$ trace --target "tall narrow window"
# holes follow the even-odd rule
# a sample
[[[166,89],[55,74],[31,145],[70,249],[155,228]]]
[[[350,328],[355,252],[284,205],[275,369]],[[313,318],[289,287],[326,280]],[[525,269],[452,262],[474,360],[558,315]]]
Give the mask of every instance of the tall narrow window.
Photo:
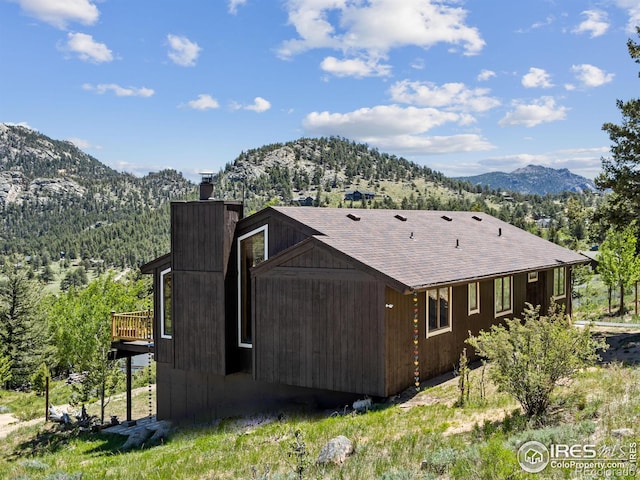
[[[557,299],[560,298],[564,298],[566,295],[565,269],[564,267],[554,268],[553,297]]]
[[[508,276],[495,279],[494,284],[494,291],[495,315],[500,316],[513,312],[512,303],[512,276]]]
[[[451,292],[450,288],[443,288],[433,289],[427,291],[427,324],[426,333],[427,337],[446,332],[451,331],[451,315],[450,300]]]
[[[161,338],[172,338],[172,310],[171,306],[172,302],[172,280],[171,269],[165,269],[160,274],[160,324]]]
[[[241,236],[238,241],[238,345],[242,347],[252,348],[252,335],[251,312],[252,305],[250,269],[256,266],[268,258],[268,227],[266,225]]]
[[[480,309],[479,286],[479,282],[475,282],[468,284],[468,314],[470,315],[479,313]]]

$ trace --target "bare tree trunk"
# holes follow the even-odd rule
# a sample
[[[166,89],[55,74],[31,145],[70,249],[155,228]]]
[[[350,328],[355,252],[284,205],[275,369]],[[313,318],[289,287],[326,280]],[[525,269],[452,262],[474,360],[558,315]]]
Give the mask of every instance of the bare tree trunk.
[[[609,315],[611,314],[612,298],[612,289],[610,286],[608,289],[608,311]]]
[[[105,403],[105,380],[103,377],[101,385],[101,396],[100,394],[101,400],[101,425],[105,424],[104,423]]]
[[[624,303],[624,284],[621,283],[620,286],[620,308],[618,314],[621,318],[624,314],[624,308],[625,310]]]

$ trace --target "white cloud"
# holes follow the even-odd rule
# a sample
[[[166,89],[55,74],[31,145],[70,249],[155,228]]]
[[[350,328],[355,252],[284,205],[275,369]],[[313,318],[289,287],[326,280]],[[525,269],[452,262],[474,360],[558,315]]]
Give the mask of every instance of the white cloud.
[[[544,21],[542,21],[536,22],[531,25],[531,29],[536,29],[544,27],[553,24],[556,20],[555,16],[551,15],[550,15],[546,17]]]
[[[91,147],[91,143],[89,141],[82,139],[74,137],[70,138],[66,140],[74,144],[77,148],[82,149],[87,149]]]
[[[591,38],[597,37],[605,34],[609,27],[607,13],[600,10],[585,10],[587,11],[580,12],[587,17],[584,21],[579,24],[573,31],[575,33],[590,33]]]
[[[211,109],[215,109],[219,108],[219,104],[217,100],[213,98],[208,94],[199,94],[197,99],[189,101],[187,104],[188,107],[193,109],[202,111]]]
[[[70,142],[73,144],[78,148],[82,150],[86,150],[90,149],[95,150],[100,150],[104,147],[101,146],[92,144],[90,141],[83,139],[75,137],[71,137],[66,140]]]
[[[113,55],[111,50],[104,43],[96,42],[91,35],[80,33],[73,33],[69,32],[67,36],[67,44],[61,49],[75,53],[82,60],[96,63],[111,62],[113,59]]]
[[[572,71],[584,87],[598,87],[603,85],[612,81],[615,75],[611,73],[607,74],[606,72],[599,68],[589,64],[572,65]]]
[[[545,96],[529,104],[523,104],[518,102],[514,102],[515,110],[507,113],[504,118],[499,121],[499,126],[507,126],[522,125],[528,127],[532,127],[541,124],[565,119],[568,108],[556,105],[555,100],[551,97]]]
[[[417,58],[410,64],[411,68],[418,70],[423,70],[425,67],[425,63],[424,59],[420,58]]]
[[[96,23],[99,17],[99,11],[92,0],[16,0],[24,12],[31,16],[47,23],[59,29],[65,29],[69,23],[76,22],[86,25],[92,25]]]
[[[477,79],[479,81],[486,81],[490,79],[491,78],[496,76],[496,73],[493,71],[485,69],[484,69],[478,74]]]
[[[267,111],[271,108],[271,103],[265,99],[261,97],[256,97],[253,104],[245,106],[244,109],[254,111],[260,113]]]
[[[478,54],[485,44],[477,28],[466,25],[467,11],[459,7],[458,2],[451,0],[452,5],[447,5],[443,2],[434,3],[430,0],[372,0],[366,3],[359,0],[288,0],[287,5],[289,22],[297,31],[298,37],[284,42],[278,52],[281,57],[287,58],[311,49],[324,48],[339,50],[348,58],[364,58],[375,59],[384,58],[391,49],[407,46],[417,46],[427,49],[440,43],[460,46],[466,56]]]
[[[550,80],[550,75],[543,69],[532,67],[528,70],[530,71],[522,77],[522,85],[526,88],[549,88],[553,86]]]
[[[482,88],[470,89],[463,83],[448,83],[438,86],[430,82],[414,82],[403,80],[392,85],[390,89],[391,99],[396,102],[425,107],[437,107],[457,111],[464,111],[483,112],[500,105],[499,100],[488,95],[491,90]]]
[[[167,37],[170,49],[167,56],[177,65],[188,67],[189,66],[194,66],[201,50],[198,44],[188,39],[187,37],[168,34]]]
[[[388,76],[391,72],[391,66],[377,63],[375,60],[353,59],[347,59],[341,60],[329,55],[320,64],[322,70],[339,77],[353,77],[358,78],[376,76]]]
[[[246,4],[246,0],[229,0],[229,1],[228,9],[229,13],[236,15],[238,7],[243,5]]]
[[[96,85],[88,84],[83,84],[82,89],[89,91],[93,91],[99,94],[103,94],[111,91],[117,96],[126,96],[151,97],[155,93],[153,89],[143,87],[139,88],[137,87],[123,87],[116,84],[100,84]]]
[[[27,123],[29,122],[21,122],[0,122],[0,125],[4,124],[4,125],[21,127],[36,131],[38,129],[36,129],[32,127]]]
[[[431,108],[403,107],[395,105],[385,105],[369,108],[363,108],[347,113],[313,112],[307,115],[303,122],[303,126],[307,131],[323,135],[339,135],[349,138],[382,137],[409,134],[419,134],[446,123],[466,121],[468,117],[452,112],[446,112]]]
[[[476,134],[458,134],[460,135],[442,136],[399,135],[384,137],[363,137],[357,138],[357,140],[387,151],[392,151],[399,154],[420,156],[429,155],[446,154],[462,152],[474,152],[490,150],[496,148],[492,144],[483,137]]]
[[[627,11],[629,18],[626,28],[626,30],[629,34],[636,35],[636,26],[640,25],[640,3],[636,0],[615,0],[615,4],[620,8]]]

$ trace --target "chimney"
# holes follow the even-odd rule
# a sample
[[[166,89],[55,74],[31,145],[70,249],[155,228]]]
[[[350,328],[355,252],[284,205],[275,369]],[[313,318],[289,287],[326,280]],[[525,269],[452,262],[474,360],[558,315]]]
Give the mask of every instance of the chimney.
[[[199,200],[208,200],[212,199],[213,191],[213,182],[214,174],[211,172],[201,172],[201,182],[199,187],[200,191]]]

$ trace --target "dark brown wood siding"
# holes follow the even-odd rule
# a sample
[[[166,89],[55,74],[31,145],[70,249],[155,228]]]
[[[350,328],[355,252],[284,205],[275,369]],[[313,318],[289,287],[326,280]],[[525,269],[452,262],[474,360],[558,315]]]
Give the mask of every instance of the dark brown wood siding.
[[[352,267],[318,246],[304,249],[302,253],[253,277],[254,299],[254,370],[256,380],[322,389],[373,395],[384,395],[384,285],[377,279]]]
[[[286,249],[297,244],[315,233],[305,225],[301,225],[271,210],[265,210],[243,220],[238,227],[236,237],[240,237],[264,225],[268,225],[269,246],[268,251],[269,257],[272,257]]]
[[[224,276],[222,272],[195,272],[173,271],[173,307],[174,317],[173,336],[175,367],[179,369],[190,370],[220,374],[225,373],[224,317],[225,313],[224,300]]]
[[[314,232],[307,227],[293,222],[289,219],[270,210],[264,210],[243,220],[238,226],[231,251],[232,260],[229,265],[227,280],[228,289],[227,300],[227,317],[226,324],[228,348],[227,357],[227,373],[242,372],[250,372],[252,368],[253,356],[251,349],[238,346],[237,291],[238,274],[237,269],[237,239],[250,232],[266,225],[268,233],[268,254],[270,258],[308,238]]]
[[[168,340],[173,348],[172,356],[161,354],[159,360],[173,363],[174,368],[219,374],[226,374],[226,351],[227,299],[225,285],[232,270],[235,226],[242,217],[242,205],[237,202],[209,201],[177,202],[171,204],[171,248],[173,331],[172,339]],[[235,304],[228,308],[234,313]]]
[[[476,359],[472,348],[465,343],[469,333],[476,335],[482,330],[489,330],[491,325],[502,322],[506,318],[521,318],[526,302],[534,304],[533,299],[541,301],[545,314],[553,291],[553,270],[540,271],[537,284],[532,287],[527,281],[527,273],[513,275],[513,312],[496,317],[494,299],[494,279],[479,281],[480,295],[480,312],[468,315],[468,285],[453,286],[451,299],[452,317],[452,331],[426,338],[426,292],[418,292],[418,307],[419,369],[421,381],[453,370],[457,365],[463,348],[467,348],[467,352],[471,359]],[[394,307],[387,308],[385,314],[386,348],[385,371],[386,395],[395,394],[414,384],[413,305],[412,294],[405,295],[391,288],[387,288],[385,294],[385,303]],[[569,276],[567,272],[567,291],[569,295]],[[566,304],[566,298],[557,300],[561,304]]]
[[[171,206],[171,233],[172,269],[177,270],[200,271],[226,271],[230,257],[235,227],[242,215],[242,206],[237,203],[230,203],[219,201],[201,201],[199,202],[174,202]]]

